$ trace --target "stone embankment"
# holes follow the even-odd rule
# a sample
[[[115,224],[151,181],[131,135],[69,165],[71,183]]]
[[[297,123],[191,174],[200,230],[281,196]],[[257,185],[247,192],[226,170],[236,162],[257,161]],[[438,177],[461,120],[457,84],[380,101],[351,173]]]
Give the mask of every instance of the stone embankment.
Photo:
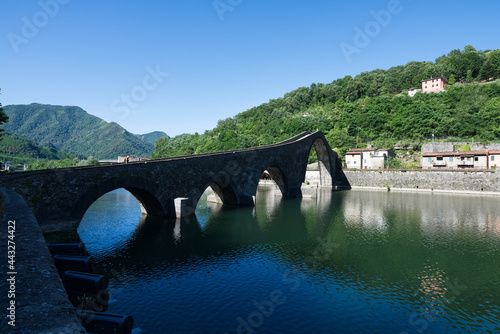
[[[432,171],[410,170],[397,171],[395,170],[373,171],[359,171],[343,170],[353,189],[358,187],[410,191],[426,191],[479,194],[500,195],[500,172],[492,171]]]
[[[70,303],[47,246],[38,223],[31,210],[20,195],[4,188],[0,188],[5,204],[5,208],[0,225],[0,250],[2,261],[0,268],[2,275],[0,286],[2,313],[2,322],[0,326],[2,333],[71,334],[86,333],[80,321],[76,316],[73,307]]]
[[[483,171],[434,171],[412,170],[344,170],[344,173],[353,189],[359,188],[404,191],[420,192],[418,191],[476,194],[500,195],[500,171],[491,170]],[[302,189],[305,196],[308,196],[308,192],[303,190],[311,188],[318,187],[320,183],[319,170],[307,170],[305,184]]]

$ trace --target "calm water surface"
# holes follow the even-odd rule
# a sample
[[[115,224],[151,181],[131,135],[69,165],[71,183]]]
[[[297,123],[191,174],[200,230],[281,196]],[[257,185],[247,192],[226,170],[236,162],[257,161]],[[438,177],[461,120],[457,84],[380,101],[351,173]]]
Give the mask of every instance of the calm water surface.
[[[111,279],[109,290],[113,300],[108,312],[133,315],[136,326],[146,333],[458,333],[500,333],[500,207],[498,198],[435,194],[362,191],[356,190],[333,193],[320,191],[317,198],[282,200],[268,187],[261,187],[255,208],[223,207],[200,201],[195,218],[181,221],[141,217],[139,206],[134,197],[123,189],[108,193],[91,206],[79,227],[79,234],[96,262],[97,272]]]

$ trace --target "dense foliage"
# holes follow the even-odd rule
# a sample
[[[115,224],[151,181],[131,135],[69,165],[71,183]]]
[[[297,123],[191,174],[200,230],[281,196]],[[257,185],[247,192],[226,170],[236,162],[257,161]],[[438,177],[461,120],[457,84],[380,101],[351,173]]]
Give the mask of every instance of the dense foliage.
[[[3,139],[0,143],[0,161],[10,161],[16,163],[23,163],[32,161],[39,159],[61,160],[66,159],[75,158],[74,155],[64,152],[58,151],[54,146],[42,146],[33,141],[26,139],[26,138],[5,132],[3,135]]]
[[[9,118],[8,117],[4,112],[3,107],[2,109],[2,105],[0,102],[0,125],[1,125],[7,122]],[[2,138],[1,139],[2,132],[5,130],[1,129],[0,130],[0,141]]]
[[[66,151],[81,157],[93,156],[99,159],[115,159],[120,155],[133,155],[149,157],[154,150],[154,146],[138,136],[127,131],[114,122],[110,123],[89,114],[79,107],[65,106],[57,106],[36,104],[28,105],[12,105],[4,107],[6,113],[10,118],[10,122],[4,125],[4,129],[10,132],[27,138],[43,145],[52,145],[59,150]]]
[[[156,141],[163,137],[169,138],[167,134],[165,132],[159,131],[155,131],[150,133],[141,135],[136,135],[137,137],[150,144],[153,145],[157,142]]]
[[[48,169],[92,165],[98,164],[98,160],[92,157],[85,159],[81,159],[72,154],[56,150],[54,146],[43,146],[36,143],[23,137],[5,132],[3,136],[3,139],[0,143],[0,161],[11,163],[11,170],[15,169],[19,170],[24,168],[24,164],[28,164],[30,170]]]
[[[58,168],[92,165],[98,164],[98,160],[92,157],[85,159],[81,159],[72,154],[60,151],[52,146],[43,146],[36,143],[23,137],[5,132],[3,135],[3,139],[0,143],[0,161],[11,163],[11,169],[22,169],[24,164],[28,164],[30,170],[34,170]]]
[[[234,117],[219,121],[217,127],[202,134],[183,134],[170,139],[162,138],[156,142],[153,158],[194,154],[243,148],[275,143],[307,130],[322,130],[331,146],[341,154],[355,146],[362,137],[374,140],[376,145],[386,146],[401,138],[420,140],[433,134],[437,136],[474,137],[478,140],[486,141],[500,137],[500,82],[490,82],[496,78],[500,78],[500,50],[479,52],[467,45],[463,51],[455,50],[433,62],[414,62],[384,70],[377,70],[362,73],[353,78],[348,76],[328,84],[313,84],[309,87],[302,87],[266,103],[243,112]],[[421,87],[421,80],[445,75],[453,85],[448,85],[445,92],[437,94],[418,94],[412,98],[407,95],[408,89]],[[478,82],[487,78],[490,83]]]

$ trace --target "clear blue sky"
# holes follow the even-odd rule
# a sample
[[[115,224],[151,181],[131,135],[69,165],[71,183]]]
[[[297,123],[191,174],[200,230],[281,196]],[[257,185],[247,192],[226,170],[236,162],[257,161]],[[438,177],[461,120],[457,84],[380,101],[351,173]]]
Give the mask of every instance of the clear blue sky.
[[[312,83],[327,83],[341,77],[379,68],[386,69],[412,60],[430,61],[452,50],[472,43],[478,50],[500,48],[500,3],[496,0],[463,1],[407,0],[357,1],[307,0],[198,0],[152,1],[2,0],[0,32],[0,102],[4,105],[38,103],[80,106],[89,113],[110,121],[115,121],[131,132],[140,134],[160,130],[172,136],[184,133],[203,132],[216,126],[218,120],[230,117],[301,86],[308,86]],[[356,47],[358,52],[345,56],[340,45]],[[368,40],[356,39],[356,28],[369,33]],[[381,15],[377,24],[371,13],[384,11],[391,16]]]

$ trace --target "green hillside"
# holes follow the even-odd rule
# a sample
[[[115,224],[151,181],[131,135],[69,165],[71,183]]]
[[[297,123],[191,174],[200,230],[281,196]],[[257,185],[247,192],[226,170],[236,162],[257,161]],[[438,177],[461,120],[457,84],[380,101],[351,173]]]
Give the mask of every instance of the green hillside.
[[[165,137],[169,138],[169,136],[165,133],[161,131],[155,131],[153,132],[141,135],[135,135],[139,138],[147,143],[154,145],[156,141],[163,137]]]
[[[154,150],[154,146],[126,130],[114,122],[109,123],[99,118],[89,114],[81,108],[72,106],[58,106],[37,104],[27,105],[10,105],[4,107],[4,111],[9,117],[9,121],[2,127],[7,131],[30,139],[42,145],[52,145],[59,150],[65,151],[80,156],[87,157],[92,156],[99,159],[116,159],[118,155],[135,155],[149,157]]]
[[[439,137],[474,137],[476,141],[488,141],[500,137],[500,82],[493,79],[500,78],[500,51],[479,51],[468,45],[464,50],[454,50],[432,62],[412,62],[385,70],[378,69],[352,76],[347,76],[327,84],[313,84],[309,87],[301,87],[281,97],[240,113],[234,117],[219,121],[217,127],[202,134],[182,134],[171,139],[161,138],[155,145],[154,158],[237,149],[275,143],[293,136],[303,131],[319,129],[325,133],[330,145],[342,154],[363,140],[369,139],[379,146],[387,146],[403,138],[419,141],[434,134]],[[445,92],[429,94],[417,93],[415,97],[408,97],[408,89],[421,87],[421,80],[445,75],[450,83]]]
[[[2,139],[0,142],[0,160],[13,162],[15,164],[19,164],[30,163],[38,159],[55,160],[72,159],[76,156],[65,152],[59,151],[53,146],[43,146],[36,143],[23,137],[6,132],[2,133]]]

